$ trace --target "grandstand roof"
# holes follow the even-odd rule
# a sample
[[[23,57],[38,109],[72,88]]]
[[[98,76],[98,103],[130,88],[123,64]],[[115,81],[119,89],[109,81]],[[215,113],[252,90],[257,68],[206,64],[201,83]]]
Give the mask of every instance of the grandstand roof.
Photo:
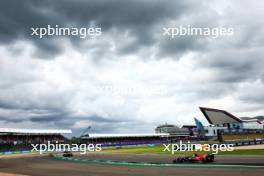
[[[210,124],[215,124],[232,123],[240,123],[245,122],[243,123],[252,122],[256,122],[261,124],[261,122],[257,119],[251,118],[247,119],[239,118],[228,112],[224,110],[215,109],[211,108],[200,107],[200,109]]]
[[[243,122],[243,121],[230,113],[226,111],[217,109],[210,108],[200,107],[200,109],[210,124],[215,124],[232,123],[239,123]]]
[[[73,132],[70,130],[54,129],[23,129],[7,128],[0,128],[0,133],[15,133],[32,134],[70,134]]]
[[[122,134],[102,134],[96,133],[98,134],[89,134],[89,136],[84,136],[81,138],[116,138],[121,137],[119,138],[128,137],[148,137],[163,136],[169,136],[169,133],[138,133]]]

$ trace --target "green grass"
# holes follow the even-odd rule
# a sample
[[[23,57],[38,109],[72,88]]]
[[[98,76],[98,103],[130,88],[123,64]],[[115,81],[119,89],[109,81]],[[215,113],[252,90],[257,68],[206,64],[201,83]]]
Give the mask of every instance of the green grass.
[[[161,145],[157,146],[149,146],[137,147],[133,147],[117,149],[115,148],[105,149],[101,152],[115,154],[154,154],[171,155],[172,153],[167,151],[163,151],[164,149],[165,148]],[[264,149],[242,149],[244,150],[239,150],[220,152],[217,154],[221,155],[264,155]],[[178,151],[173,154],[175,155],[189,155],[195,153],[191,151]],[[209,153],[207,152],[198,152],[201,153]]]
[[[226,152],[219,152],[219,155],[264,155],[264,149],[240,149],[242,150],[237,150]]]
[[[133,147],[117,149],[114,148],[108,149],[103,150],[103,152],[110,153],[119,153],[123,154],[121,153],[128,154],[170,154],[167,152],[163,152],[163,146],[156,146],[152,147],[148,146],[143,146],[145,147]]]

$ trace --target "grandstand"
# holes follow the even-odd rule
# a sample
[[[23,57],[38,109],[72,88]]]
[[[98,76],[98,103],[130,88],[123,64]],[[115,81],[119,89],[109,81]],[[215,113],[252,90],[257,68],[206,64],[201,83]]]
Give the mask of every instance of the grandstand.
[[[22,129],[4,128],[0,128],[0,152],[16,151],[31,150],[32,148],[31,144],[45,144],[49,141],[52,143],[58,142],[59,143],[63,143],[68,140],[62,135],[64,134],[70,134],[73,132],[70,130],[56,130],[26,129]]]
[[[252,140],[257,139],[264,139],[264,133],[246,133],[244,134],[223,134],[223,139],[226,141],[230,140],[234,140],[249,139],[247,140],[254,139]]]
[[[264,126],[262,122],[257,119],[252,118],[252,119],[245,120],[241,118],[239,118],[228,112],[223,110],[215,109],[210,108],[200,107],[201,112],[202,112],[210,124],[220,127],[227,127],[227,129],[231,129],[240,130],[238,129],[247,130],[263,130],[264,128]]]
[[[264,138],[264,127],[262,122],[255,118],[239,118],[228,112],[223,110],[216,109],[210,108],[200,107],[200,109],[210,124],[209,126],[205,127],[204,128],[207,136],[217,136],[219,141],[223,141],[244,140],[253,140],[253,141],[257,139],[263,140]]]
[[[131,134],[88,134],[80,137],[81,141],[81,143],[85,143],[100,144],[103,146],[116,146],[131,145],[135,145],[154,144],[158,144],[167,143],[169,136],[169,134],[167,133],[133,133]]]

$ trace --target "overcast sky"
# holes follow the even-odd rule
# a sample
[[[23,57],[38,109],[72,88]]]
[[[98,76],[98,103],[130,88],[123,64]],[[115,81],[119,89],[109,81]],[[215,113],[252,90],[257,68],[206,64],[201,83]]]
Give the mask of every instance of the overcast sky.
[[[224,109],[238,116],[249,116],[264,115],[264,2],[255,0],[251,1],[235,0],[229,1],[195,0],[191,1],[161,0],[75,0],[51,1],[28,0],[9,0],[0,2],[0,127],[23,128],[59,128],[72,129],[75,135],[79,135],[87,126],[92,126],[92,132],[130,133],[153,132],[156,126],[165,122],[178,125],[195,123],[192,117],[196,117],[206,124],[206,120],[197,107],[201,106]],[[81,39],[75,36],[51,36],[40,39],[31,35],[30,27],[44,27],[48,25],[88,27],[92,24],[101,28],[102,35],[93,39],[89,38]],[[163,35],[163,27],[175,27],[181,25],[188,25],[202,27],[234,27],[234,36],[223,36],[215,39],[208,37],[186,36],[172,39]]]

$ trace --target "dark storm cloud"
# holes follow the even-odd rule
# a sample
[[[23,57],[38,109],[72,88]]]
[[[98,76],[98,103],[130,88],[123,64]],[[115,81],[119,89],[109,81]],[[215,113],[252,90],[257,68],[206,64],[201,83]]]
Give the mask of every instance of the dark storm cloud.
[[[263,105],[264,101],[264,94],[261,92],[255,92],[253,95],[252,93],[250,94],[246,93],[243,95],[239,97],[241,101],[246,102],[244,103],[249,103],[254,104]],[[261,108],[264,106],[259,107]]]
[[[94,116],[82,117],[83,118],[90,120],[94,122],[103,122],[101,121],[106,122],[111,122],[115,123],[116,122],[120,122],[117,120],[113,120],[102,117],[95,115]]]
[[[0,108],[5,109],[17,109],[18,107],[13,104],[5,102],[6,101],[0,101]]]
[[[40,115],[42,114],[31,115],[31,117],[29,117],[29,120],[33,122],[47,122],[45,123],[60,121],[64,119],[62,118],[67,118],[69,113],[68,112],[56,111],[52,111],[50,108],[48,111],[48,114],[46,114]]]
[[[0,114],[1,115],[0,120],[8,122],[16,122],[16,123],[29,120],[29,121],[36,122],[44,122],[48,123],[51,122],[60,121],[64,118],[69,116],[70,113],[62,110],[50,108],[48,109],[42,109],[38,108],[30,107],[25,108],[17,105],[16,106],[12,106],[4,104],[5,103],[0,103],[0,111],[6,111],[6,113],[4,113]]]
[[[152,31],[153,26],[163,20],[166,20],[172,18],[176,18],[185,12],[190,8],[188,4],[181,1],[174,1],[148,0],[144,1],[138,0],[129,1],[113,0],[103,0],[99,1],[91,0],[86,1],[84,0],[73,1],[69,0],[57,1],[51,1],[27,0],[23,1],[17,0],[12,0],[8,1],[0,1],[0,41],[2,44],[18,40],[28,40],[34,43],[38,50],[40,56],[46,57],[58,54],[61,50],[59,43],[57,43],[49,37],[45,40],[30,35],[31,33],[30,27],[45,27],[49,24],[54,26],[57,24],[63,26],[85,27],[92,23],[101,27],[104,33],[113,28],[123,31],[129,30],[132,35],[136,37],[136,42],[127,47],[130,47],[136,49],[141,46],[153,44]],[[120,53],[133,52],[134,51],[125,48],[121,48]],[[70,41],[74,42],[80,42],[81,40],[73,37]]]
[[[29,93],[31,92],[25,92],[25,91],[20,94],[16,91],[20,91],[16,89],[14,90],[9,90],[9,93],[13,96],[3,96],[4,92],[8,92],[6,90],[2,90],[0,89],[3,93],[0,97],[0,108],[7,109],[11,109],[9,110],[16,109],[25,111],[29,110],[38,111],[45,111],[47,110],[52,112],[57,111],[65,107],[65,101],[67,101],[67,97],[62,97],[59,95],[55,94],[47,96],[43,95],[43,96],[36,97],[38,96],[31,96],[33,95]],[[40,101],[44,99],[47,101]],[[62,99],[65,98],[66,98],[66,99]]]
[[[263,83],[264,83],[264,72],[260,77]]]
[[[10,117],[6,116],[0,115],[0,121],[9,122],[15,123],[19,123],[25,121],[24,119],[18,118],[10,119]]]
[[[262,89],[255,89],[264,85],[264,52],[263,22],[257,20],[263,16],[252,15],[251,19],[246,19],[247,3],[243,5],[240,1],[229,3],[219,1],[213,6],[209,1],[153,0],[64,0],[60,1],[44,0],[10,0],[0,2],[0,49],[4,48],[0,61],[0,121],[16,123],[25,122],[63,128],[74,128],[79,135],[87,123],[92,125],[95,132],[103,132],[136,131],[145,125],[138,116],[156,123],[167,120],[167,114],[179,114],[174,109],[186,106],[190,109],[191,104],[205,103],[231,96],[237,104],[241,101],[253,103],[260,105],[264,104]],[[165,82],[165,86],[172,94],[168,96],[164,95],[163,99],[172,99],[178,102],[177,108],[174,102],[166,101],[159,106],[153,108],[152,104],[156,101],[148,101],[145,96],[138,95],[134,96],[142,101],[131,103],[126,96],[121,98],[120,102],[114,99],[105,100],[105,96],[92,92],[90,88],[99,83],[107,81],[110,85],[120,81],[131,86],[138,84],[147,85],[151,79],[161,85]],[[63,27],[89,27],[91,23],[102,28],[103,37],[95,42],[85,41],[77,37],[67,36],[72,45],[65,48],[62,38],[53,36],[42,39],[30,35],[30,27],[45,27],[49,25],[59,25]],[[187,36],[171,39],[162,35],[164,27],[176,27],[181,24],[186,25],[194,25],[198,27],[216,27],[221,25],[238,29],[237,36],[213,39],[204,37]],[[28,57],[21,46],[13,46],[15,42],[20,40],[29,42],[37,49]],[[128,67],[122,62],[125,54],[132,54],[135,61]],[[106,58],[111,61],[98,64],[91,64],[87,58]],[[152,53],[156,54],[153,63],[145,61]],[[38,58],[52,59],[56,56],[64,56],[56,60],[50,60],[46,61],[33,59]],[[73,54],[75,60],[66,52],[67,48],[69,52],[77,50],[79,55]],[[260,83],[247,90],[247,85],[259,81]],[[190,53],[194,54],[190,58],[185,56]],[[245,24],[249,27],[241,27],[241,23]],[[186,110],[182,115],[188,117]],[[147,68],[153,64],[153,69]],[[86,121],[84,125],[78,122]],[[227,10],[221,6],[228,6]],[[155,115],[159,114],[160,120]],[[84,116],[78,116],[79,112]],[[113,46],[117,48],[111,50]]]
[[[125,128],[129,129],[130,133],[135,133],[139,132],[134,128],[137,127],[137,128],[146,125],[138,122],[124,122],[120,121],[116,122],[106,122],[106,123],[101,121],[100,123],[95,123],[95,124],[91,126],[91,132],[94,133],[120,133],[120,131],[119,130],[125,127]]]
[[[59,48],[51,42],[47,47],[47,41],[32,37],[30,27],[40,27],[45,26],[48,24],[54,25],[57,24],[61,24],[59,19],[56,18],[56,16],[49,16],[52,14],[41,12],[41,10],[45,10],[35,1],[27,0],[23,1],[15,0],[9,1],[1,1],[0,4],[0,43],[4,44],[12,42],[16,40],[29,40],[31,41],[45,51],[53,53],[59,53]]]
[[[120,125],[121,124],[129,124],[134,123],[136,122],[120,120],[116,120],[112,117],[111,119],[96,115],[84,116],[73,115],[71,112],[61,111],[53,111],[52,109],[48,109],[42,116],[41,113],[36,113],[35,115],[31,115],[28,120],[32,122],[43,123],[51,123],[62,128],[68,128],[73,125],[73,118],[75,122],[81,121],[80,122],[84,121],[88,121],[92,124],[89,125],[88,123],[87,127],[92,126],[96,131],[97,132],[104,132],[108,131],[108,132],[114,129],[117,129]],[[14,123],[15,122],[20,122],[24,120],[22,120],[16,119],[12,119]],[[8,117],[2,118],[4,119],[0,119],[0,120],[4,120],[8,121]]]
[[[177,39],[166,38],[162,40],[161,41],[159,45],[160,50],[158,58],[160,58],[168,56],[172,56],[173,58],[173,59],[177,60],[183,55],[188,53],[189,52],[193,52],[197,51],[201,52],[206,49],[207,45],[206,39],[195,36],[181,36],[179,37],[175,38]]]
[[[53,116],[31,118],[30,120],[34,122],[46,123],[50,122],[54,124],[56,126],[58,126],[62,128],[68,128],[73,126],[73,118],[75,123],[76,122],[89,121],[89,122],[86,126],[82,125],[82,127],[73,128],[73,133],[78,135],[82,134],[87,127],[91,126],[91,128],[89,132],[95,133],[118,132],[119,127],[127,126],[140,125],[142,125],[137,123],[139,122],[129,121],[111,119],[96,115],[90,116],[73,116],[73,115],[69,113],[70,114],[64,114],[60,116],[54,116],[57,118],[52,118]]]
[[[63,51],[63,50],[60,46],[56,41],[57,40],[51,39],[50,39],[44,38],[46,39],[41,39],[41,41],[39,40],[40,41],[35,41],[36,47],[37,47],[37,51],[33,54],[37,57],[40,58],[53,58],[52,56],[56,55]]]
[[[260,50],[256,50],[248,49],[240,50],[239,48],[235,48],[228,51],[223,52],[219,51],[212,52],[199,60],[198,63],[200,66],[207,67],[214,71],[215,75],[214,77],[215,81],[219,81],[227,83],[233,83],[259,79],[264,72],[263,70],[264,58],[263,59],[264,52]]]

